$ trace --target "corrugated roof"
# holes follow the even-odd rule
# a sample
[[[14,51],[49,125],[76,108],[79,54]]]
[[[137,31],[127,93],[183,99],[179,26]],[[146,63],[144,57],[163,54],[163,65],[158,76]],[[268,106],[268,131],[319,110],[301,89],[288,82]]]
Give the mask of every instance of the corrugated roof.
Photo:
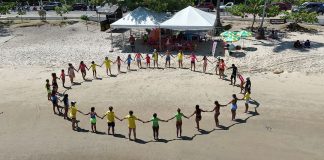
[[[118,5],[111,5],[106,3],[103,7],[98,8],[97,13],[99,14],[103,14],[110,15],[115,13],[119,7]]]

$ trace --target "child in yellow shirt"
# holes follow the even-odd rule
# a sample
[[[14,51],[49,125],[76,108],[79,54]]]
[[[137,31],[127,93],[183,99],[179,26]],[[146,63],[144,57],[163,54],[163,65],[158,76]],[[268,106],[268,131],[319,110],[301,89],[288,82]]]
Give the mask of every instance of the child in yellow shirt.
[[[143,123],[145,122],[133,115],[133,111],[129,111],[129,115],[125,116],[122,120],[127,119],[128,121],[129,135],[128,133],[129,140],[133,140],[131,138],[131,133],[133,130],[134,140],[136,140],[136,125],[135,121],[137,120],[143,122]]]

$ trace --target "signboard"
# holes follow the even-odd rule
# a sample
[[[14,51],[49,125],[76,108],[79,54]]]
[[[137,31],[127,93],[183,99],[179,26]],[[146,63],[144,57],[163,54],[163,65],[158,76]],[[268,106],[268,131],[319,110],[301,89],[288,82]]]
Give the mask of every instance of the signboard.
[[[216,50],[217,45],[217,41],[214,41],[213,44],[212,49],[212,53],[213,57],[214,57]]]

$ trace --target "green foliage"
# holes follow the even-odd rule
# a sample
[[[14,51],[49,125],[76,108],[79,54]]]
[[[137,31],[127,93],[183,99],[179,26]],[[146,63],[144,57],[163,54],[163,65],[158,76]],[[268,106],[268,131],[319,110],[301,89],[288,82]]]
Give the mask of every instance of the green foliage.
[[[300,5],[306,2],[323,2],[323,0],[296,0],[295,3],[292,4],[299,5]]]
[[[140,6],[146,7],[155,11],[160,12],[164,12],[168,11],[172,12],[175,11],[180,10],[190,5],[192,5],[194,4],[194,0],[125,0],[122,2],[120,2],[121,5],[126,6],[130,9],[132,10]]]
[[[63,5],[62,7],[58,7],[60,6],[55,7],[55,10],[56,14],[62,17],[62,20],[65,18],[62,16],[72,10],[72,7],[68,5]]]
[[[304,22],[309,23],[314,23],[318,22],[317,13],[315,12],[307,13],[309,12],[300,11],[302,12],[284,12],[284,16],[280,17],[283,19],[293,20],[295,24]]]
[[[19,14],[22,22],[23,20],[22,15],[25,15],[26,14],[26,10],[22,8],[19,8],[17,12],[18,16]]]
[[[262,14],[264,6],[265,1],[263,0],[247,0],[246,3],[246,5],[241,4],[239,5],[235,5],[230,9],[227,10],[232,14],[236,16],[244,16],[244,13],[251,14],[253,15],[253,20],[251,28],[253,31],[254,24],[256,20],[256,17],[257,15],[262,16]],[[274,17],[278,15],[280,13],[279,8],[278,6],[271,6],[265,10],[265,14],[269,17]]]
[[[266,9],[266,16],[269,17],[274,17],[280,14],[279,6],[272,6]],[[261,12],[258,14],[262,16],[262,12]]]
[[[44,21],[46,20],[46,11],[44,10],[40,10],[38,11],[38,15],[39,15],[41,20]]]
[[[4,14],[2,15],[6,14],[9,14],[10,13],[9,10],[15,6],[15,3],[13,2],[3,2],[2,4],[1,2],[0,9],[0,14]]]
[[[25,10],[21,8],[19,8],[17,12],[18,15],[25,15],[26,14],[26,10]]]
[[[243,4],[238,4],[240,5],[235,5],[230,8],[227,8],[226,11],[231,13],[232,15],[237,16],[241,16],[241,17],[245,15],[243,14],[245,9],[245,5]]]
[[[87,15],[83,15],[79,18],[82,20],[84,20],[86,25],[88,31],[88,25],[89,17]]]
[[[306,2],[323,2],[323,0],[273,0],[270,2],[284,2],[289,3],[293,5],[300,5]]]
[[[89,17],[86,15],[82,15],[80,18],[80,19],[85,21],[89,21]]]
[[[101,5],[106,1],[104,0],[90,0],[90,4],[95,5]]]

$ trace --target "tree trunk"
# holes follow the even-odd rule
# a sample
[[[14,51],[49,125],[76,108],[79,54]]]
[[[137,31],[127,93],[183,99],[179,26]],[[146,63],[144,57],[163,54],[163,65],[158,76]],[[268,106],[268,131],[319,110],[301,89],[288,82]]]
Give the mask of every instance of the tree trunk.
[[[262,14],[262,20],[258,30],[259,38],[260,39],[264,39],[265,37],[265,35],[263,25],[265,16],[266,8],[268,0],[265,0],[265,1]]]
[[[217,0],[216,11],[216,17],[214,29],[214,35],[218,36],[222,31],[222,26],[220,16],[220,0]]]
[[[254,25],[256,18],[256,14],[253,14],[253,20],[251,29],[252,33],[254,29]]]

